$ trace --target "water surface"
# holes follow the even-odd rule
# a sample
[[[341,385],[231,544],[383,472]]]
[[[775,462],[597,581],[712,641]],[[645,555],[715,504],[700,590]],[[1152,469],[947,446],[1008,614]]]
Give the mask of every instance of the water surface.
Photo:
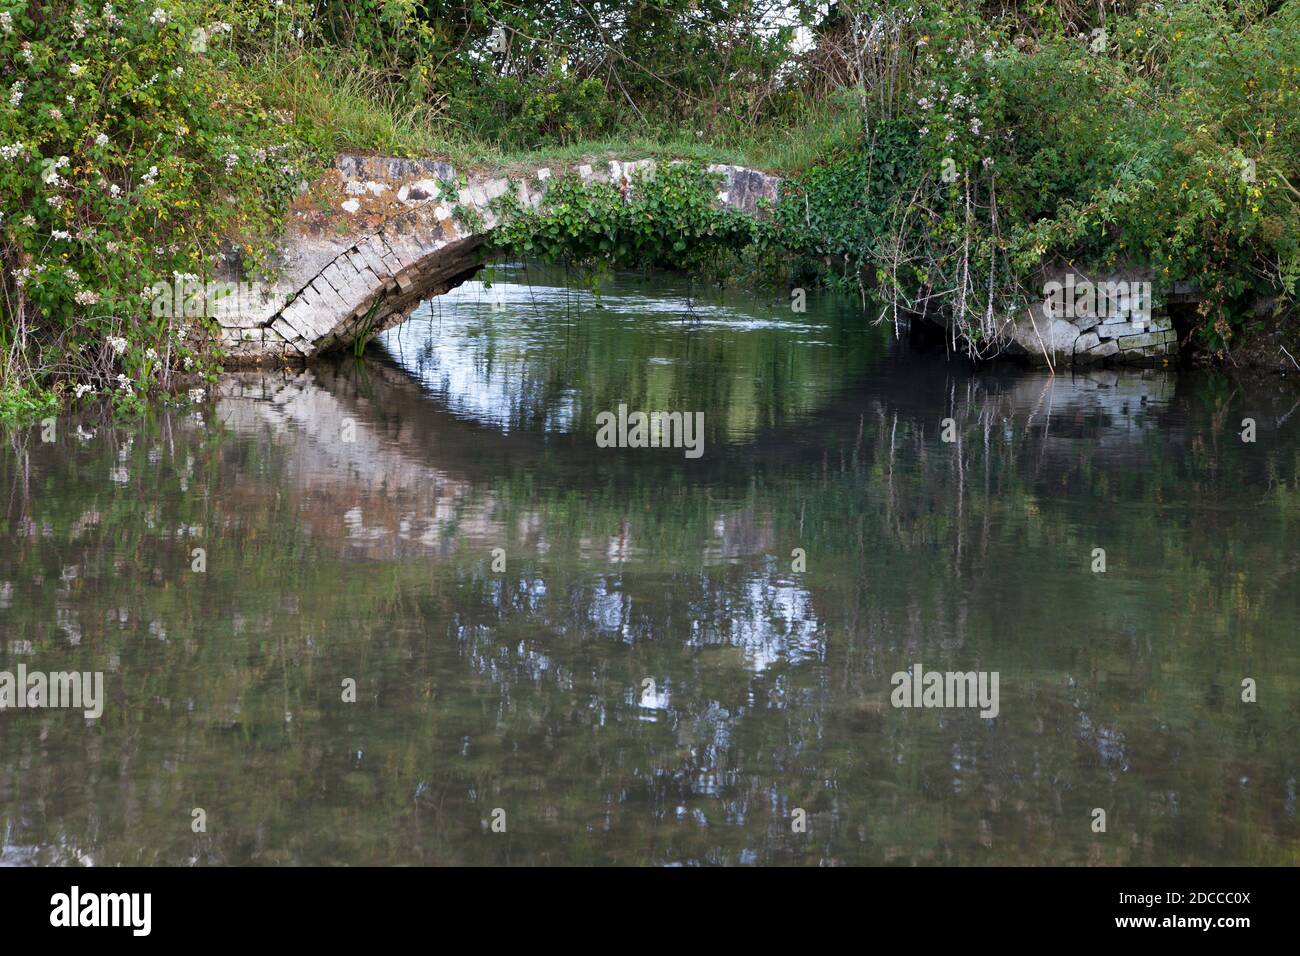
[[[753,294],[711,295],[677,278],[618,276],[597,300],[547,272],[513,267],[432,301],[366,355],[301,373],[227,375],[204,403],[124,424],[89,413],[61,418],[53,444],[32,429],[7,435],[0,459],[0,669],[104,671],[108,697],[101,720],[58,710],[0,712],[0,860],[7,863],[620,864],[1296,864],[1300,845],[1295,795],[1300,764],[1300,394],[1280,380],[1243,381],[1166,370],[1055,376],[1003,367],[981,371],[910,353],[850,301],[811,297],[806,314]],[[998,671],[1001,713],[891,707],[890,675],[919,661],[928,669]],[[596,416],[618,407],[705,413],[705,451],[597,448]],[[1092,832],[1093,808],[1107,810],[1107,832]],[[1240,440],[1244,417],[1256,420],[1257,441]],[[1257,682],[1257,702],[1240,700],[1244,678]],[[807,812],[807,833],[791,832],[796,808]],[[192,832],[193,809],[206,811],[206,833]]]

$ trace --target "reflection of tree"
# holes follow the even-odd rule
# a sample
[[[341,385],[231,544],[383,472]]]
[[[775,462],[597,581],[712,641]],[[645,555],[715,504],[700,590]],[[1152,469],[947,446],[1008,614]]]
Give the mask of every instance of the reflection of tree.
[[[204,429],[177,414],[81,443],[67,426],[54,447],[33,443],[0,451],[0,487],[7,501],[0,562],[2,664],[109,671],[110,704],[98,726],[64,713],[0,714],[0,796],[10,860],[39,845],[39,859],[133,862],[664,862],[671,861],[1295,863],[1296,685],[1296,435],[1291,421],[1251,448],[1209,431],[1198,382],[1124,396],[1059,379],[963,379],[918,363],[847,390],[795,430],[763,429],[710,462],[703,485],[676,466],[593,465],[595,449],[536,441],[458,418],[374,362],[364,383],[345,366],[264,389],[267,379],[236,379]],[[1003,718],[892,711],[887,702],[888,674],[914,661],[1002,673]],[[509,808],[510,839],[494,841],[479,828],[494,806]],[[1238,680],[1249,673],[1268,684],[1254,710],[1238,703]],[[1250,396],[1261,422],[1282,417],[1285,396]],[[1101,841],[1086,828],[1090,807],[1110,807],[1111,835]],[[511,557],[506,575],[489,573],[486,549],[500,544]],[[938,442],[938,407],[957,421],[959,443]],[[811,839],[789,834],[791,808],[809,810]],[[188,550],[201,544],[209,554],[207,575],[190,573]],[[1111,556],[1107,576],[1085,570],[1095,544]],[[189,833],[191,807],[209,810],[209,833]],[[808,573],[790,574],[788,553],[806,548]],[[340,703],[339,682],[358,679],[358,703]],[[356,443],[336,440],[345,417],[357,420]],[[647,706],[640,689],[646,676],[659,688]]]
[[[796,426],[818,410],[827,394],[863,372],[886,348],[887,332],[874,327],[864,333],[860,316],[845,322],[845,303],[831,300],[813,303],[808,313],[793,316],[787,308],[736,308],[724,296],[694,301],[689,288],[657,274],[651,295],[635,278],[615,277],[597,306],[566,287],[553,271],[531,266],[509,270],[487,290],[479,283],[468,283],[450,294],[430,301],[400,332],[390,333],[384,340],[400,365],[457,413],[518,432],[595,435],[597,414],[626,403],[631,410],[708,410],[709,443],[744,440],[762,429]]]

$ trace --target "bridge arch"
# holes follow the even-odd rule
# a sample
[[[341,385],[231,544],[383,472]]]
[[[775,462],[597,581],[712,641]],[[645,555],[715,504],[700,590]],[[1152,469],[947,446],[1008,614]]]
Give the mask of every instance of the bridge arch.
[[[289,226],[277,252],[277,278],[271,283],[240,283],[233,266],[217,276],[233,293],[214,300],[211,311],[229,367],[302,364],[404,321],[421,301],[448,291],[473,276],[481,266],[479,251],[499,223],[493,201],[512,192],[522,207],[537,207],[555,177],[571,171],[587,181],[633,185],[638,176],[653,175],[656,160],[625,162],[613,160],[567,168],[536,167],[522,173],[461,176],[446,162],[345,154],[294,202]],[[779,178],[743,167],[713,164],[708,170],[719,177],[718,202],[757,215],[760,201],[776,202]]]

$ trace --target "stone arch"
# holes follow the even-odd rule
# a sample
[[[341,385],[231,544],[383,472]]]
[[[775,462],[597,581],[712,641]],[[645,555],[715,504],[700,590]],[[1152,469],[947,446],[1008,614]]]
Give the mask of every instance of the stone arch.
[[[300,364],[404,321],[421,301],[450,290],[473,276],[480,266],[478,253],[498,223],[493,201],[512,192],[522,206],[538,206],[555,174],[548,168],[538,168],[521,175],[472,176],[462,180],[449,164],[435,160],[413,160],[345,154],[293,204],[290,226],[277,254],[278,279],[270,284],[236,282],[233,269],[218,277],[236,293],[215,300],[211,313],[217,322],[228,366]],[[721,177],[718,202],[757,215],[760,201],[776,202],[779,178],[738,166],[715,165],[708,169]],[[581,165],[571,170],[588,182],[632,183],[638,175],[653,175],[655,160]]]

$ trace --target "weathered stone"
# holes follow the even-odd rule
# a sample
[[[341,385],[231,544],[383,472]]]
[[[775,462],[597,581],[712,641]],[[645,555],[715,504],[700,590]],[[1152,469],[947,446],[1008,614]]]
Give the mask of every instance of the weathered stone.
[[[270,328],[286,343],[290,343],[301,340],[303,337],[301,332],[295,327],[291,325],[282,316],[271,323]]]
[[[385,329],[405,319],[423,299],[445,292],[473,274],[479,266],[478,251],[499,219],[492,201],[513,191],[524,208],[540,204],[553,170],[541,167],[528,177],[458,177],[453,167],[440,161],[345,155],[322,180],[333,213],[320,214],[320,195],[295,209],[296,223],[277,253],[279,276],[274,285],[256,286],[262,302],[230,304],[219,316],[222,342],[234,346],[235,363],[303,361],[326,349],[348,344],[373,306],[377,329]],[[779,179],[739,167],[719,166],[719,200],[753,214],[760,200],[776,198]],[[585,182],[609,182],[634,188],[636,182],[654,176],[654,160],[606,161],[597,169],[585,164],[576,169]],[[447,206],[451,196],[477,209],[477,216],[459,222]],[[337,211],[346,202],[350,216]]]
[[[489,203],[498,198],[506,194],[510,189],[510,180],[503,178],[491,180],[482,187],[482,192],[485,198],[485,203]]]
[[[1049,328],[1042,333],[1046,345],[1049,350],[1068,353],[1072,351],[1075,341],[1079,336],[1079,331],[1071,322],[1061,319],[1051,321]]]
[[[1123,336],[1117,340],[1120,349],[1125,351],[1163,345],[1171,341],[1174,333],[1168,332],[1152,332],[1136,335]]]

